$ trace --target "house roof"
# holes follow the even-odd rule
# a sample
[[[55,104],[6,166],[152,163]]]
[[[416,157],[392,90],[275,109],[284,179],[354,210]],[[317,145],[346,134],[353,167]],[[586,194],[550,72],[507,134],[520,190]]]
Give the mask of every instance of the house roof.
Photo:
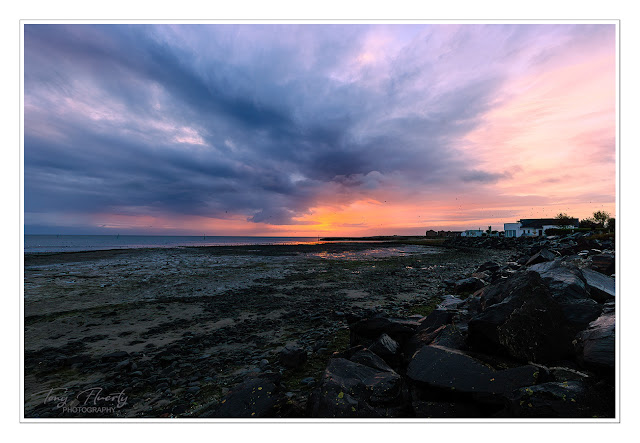
[[[548,225],[557,226],[570,226],[579,227],[579,220],[576,218],[567,219],[562,221],[558,219],[554,218],[546,218],[542,219],[524,219],[520,220],[521,228],[530,228],[539,229],[545,226],[550,226]]]

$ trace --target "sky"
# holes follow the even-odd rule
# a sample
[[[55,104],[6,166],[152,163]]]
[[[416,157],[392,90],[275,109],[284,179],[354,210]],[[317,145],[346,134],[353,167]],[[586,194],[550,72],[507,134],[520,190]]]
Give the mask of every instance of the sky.
[[[182,24],[134,25],[24,24],[24,145],[24,225],[26,234],[124,234],[308,236],[325,235],[424,235],[425,230],[503,229],[503,224],[523,218],[553,217],[560,212],[582,219],[601,209],[616,215],[616,30],[613,24]]]

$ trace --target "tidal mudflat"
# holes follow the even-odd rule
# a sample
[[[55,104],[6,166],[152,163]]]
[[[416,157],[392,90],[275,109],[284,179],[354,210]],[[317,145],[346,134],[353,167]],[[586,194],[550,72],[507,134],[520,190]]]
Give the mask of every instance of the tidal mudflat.
[[[100,418],[137,417],[195,417],[222,400],[229,390],[254,374],[279,374],[290,402],[303,408],[314,382],[320,379],[332,353],[348,347],[349,333],[345,316],[355,309],[375,309],[388,315],[403,317],[426,315],[446,295],[444,281],[467,274],[486,261],[505,262],[512,253],[507,250],[473,249],[462,250],[390,243],[349,243],[120,250],[26,255],[24,266],[24,377],[25,417]],[[290,370],[278,359],[282,349],[292,343],[304,349],[308,357],[304,363]]]

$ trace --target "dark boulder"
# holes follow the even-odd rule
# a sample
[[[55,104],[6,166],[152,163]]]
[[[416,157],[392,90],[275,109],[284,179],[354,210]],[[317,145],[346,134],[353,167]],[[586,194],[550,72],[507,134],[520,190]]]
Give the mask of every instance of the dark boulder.
[[[467,340],[467,333],[455,325],[445,325],[437,336],[433,339],[432,344],[452,349],[456,349],[463,350],[467,347],[466,338]]]
[[[513,277],[507,286],[506,298],[500,302],[490,306],[469,321],[468,341],[472,348],[487,352],[505,353],[520,360],[538,362],[553,361],[569,355],[571,348],[571,341],[575,334],[567,325],[561,306],[553,298],[549,289],[536,272],[525,272]]]
[[[607,312],[591,323],[587,329],[578,334],[576,344],[578,359],[584,366],[596,371],[603,372],[609,375],[613,375],[615,367],[615,312]]]
[[[453,295],[445,295],[441,303],[437,307],[437,309],[448,310],[456,309],[465,302],[465,301]]]
[[[363,319],[349,325],[351,346],[355,346],[359,344],[363,344],[367,347],[373,341],[385,333],[396,341],[402,343],[413,334],[420,325],[419,321],[405,319],[379,316]]]
[[[599,272],[588,269],[582,269],[582,272],[590,292],[590,296],[595,300],[602,303],[607,301],[615,297],[615,279]]]
[[[547,249],[542,249],[530,258],[525,264],[525,266],[529,266],[534,265],[540,263],[552,261],[556,258],[556,255]]]
[[[384,372],[393,372],[393,370],[384,360],[374,353],[367,349],[361,349],[354,353],[349,359],[351,361],[362,365],[367,366],[373,369]]]
[[[456,294],[465,294],[472,293],[485,286],[487,284],[482,280],[475,277],[470,277],[465,279],[457,280],[455,283],[453,290]]]
[[[424,329],[417,332],[407,340],[402,349],[404,354],[408,359],[412,358],[415,353],[423,347],[432,343],[438,336],[448,325],[442,325],[435,329]]]
[[[584,382],[589,381],[590,375],[586,373],[572,368],[566,367],[549,367],[549,372],[551,379],[550,381],[564,382],[567,381],[579,381]]]
[[[488,262],[483,263],[480,267],[476,269],[476,272],[482,272],[487,271],[491,273],[495,273],[496,272],[500,269],[500,265],[497,263],[492,261],[488,261]]]
[[[518,388],[536,383],[540,370],[537,366],[529,365],[497,371],[479,360],[460,351],[437,346],[432,345],[421,348],[412,358],[407,369],[407,377],[414,382],[449,393],[473,395],[476,400],[489,403],[500,402],[502,398]]]
[[[452,310],[440,309],[434,309],[430,314],[423,319],[419,321],[419,325],[416,331],[430,330],[432,331],[444,325],[451,323],[454,313]]]
[[[554,295],[559,301],[565,301],[573,299],[581,299],[588,298],[588,292],[584,278],[579,268],[575,265],[557,260],[550,262],[540,263],[529,267],[529,271],[534,271],[540,275]]]
[[[331,359],[318,389],[314,391],[309,400],[309,412],[312,417],[327,418],[356,417],[362,418],[369,417],[403,416],[403,411],[402,379],[398,374],[392,371],[382,371],[345,359]]]
[[[398,343],[385,333],[383,333],[377,340],[368,347],[368,349],[383,359],[388,363],[393,366],[397,365],[400,360],[400,348]]]
[[[551,292],[552,297],[561,305],[564,315],[570,327],[577,331],[584,329],[588,324],[600,315],[601,311],[601,307],[596,301],[592,299],[583,273],[578,267],[572,264],[559,261],[536,264],[528,269],[535,272],[540,275]]]
[[[579,381],[568,381],[564,382],[549,382],[533,386],[524,387],[518,390],[510,401],[510,411],[514,417],[523,418],[566,418],[591,417],[591,413],[585,402],[587,395],[587,385]]]
[[[258,418],[273,417],[277,415],[277,409],[284,399],[280,392],[278,381],[279,377],[274,374],[248,380],[233,388],[227,394],[220,403],[210,410],[203,411],[198,415],[202,417],[233,418]]]

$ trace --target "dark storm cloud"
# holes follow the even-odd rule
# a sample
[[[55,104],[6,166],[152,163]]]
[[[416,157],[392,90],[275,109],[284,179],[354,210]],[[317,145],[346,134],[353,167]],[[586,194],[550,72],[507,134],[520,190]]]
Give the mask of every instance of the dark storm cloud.
[[[342,192],[376,190],[387,177],[404,177],[397,185],[411,187],[429,183],[454,187],[466,182],[488,183],[510,176],[477,170],[456,148],[458,140],[480,123],[503,79],[498,70],[487,69],[524,42],[510,29],[510,44],[498,28],[491,31],[504,48],[497,54],[464,49],[484,34],[482,29],[454,32],[449,40],[438,37],[433,27],[317,26],[279,26],[25,25],[25,212],[156,212],[217,217],[240,213],[255,223],[294,224],[331,186],[338,185]],[[393,35],[393,43],[373,54],[377,32]],[[471,52],[475,58],[467,67],[459,63]]]

